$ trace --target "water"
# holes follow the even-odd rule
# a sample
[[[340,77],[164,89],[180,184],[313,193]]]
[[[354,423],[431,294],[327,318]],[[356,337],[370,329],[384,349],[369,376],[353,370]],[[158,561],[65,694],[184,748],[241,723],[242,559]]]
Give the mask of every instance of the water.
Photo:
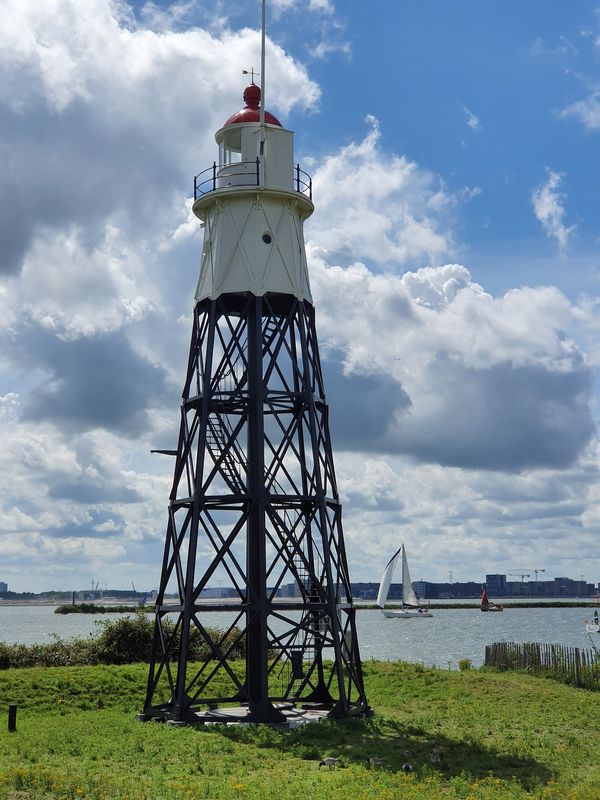
[[[362,658],[397,659],[442,667],[455,667],[460,659],[468,657],[476,667],[483,663],[486,644],[503,641],[553,643],[589,649],[590,641],[584,627],[584,618],[591,618],[591,610],[582,608],[509,608],[501,613],[482,614],[478,609],[434,610],[432,619],[401,620],[387,619],[377,611],[358,611],[357,624]]]
[[[46,643],[50,642],[53,635],[57,635],[61,638],[82,637],[99,632],[96,624],[97,620],[118,619],[122,614],[112,614],[94,615],[80,614],[60,615],[54,614],[54,606],[36,606],[32,605],[20,606],[0,605],[0,641],[4,642],[25,644]]]
[[[590,639],[584,629],[584,618],[591,619],[593,611],[589,608],[554,607],[550,608],[508,608],[502,613],[483,614],[477,609],[435,609],[432,618],[402,620],[398,619],[387,619],[377,610],[362,609],[357,612],[357,625],[362,659],[404,660],[442,667],[456,668],[459,659],[469,658],[476,667],[483,663],[486,645],[500,641],[555,643],[577,647],[590,648]],[[0,606],[0,641],[28,644],[49,642],[53,634],[63,638],[84,637],[98,632],[97,621],[120,618],[120,614],[86,615],[56,615],[52,606]],[[209,612],[202,618],[208,626],[224,627],[234,621],[234,615],[227,612]],[[600,646],[600,636],[596,634],[594,640]]]

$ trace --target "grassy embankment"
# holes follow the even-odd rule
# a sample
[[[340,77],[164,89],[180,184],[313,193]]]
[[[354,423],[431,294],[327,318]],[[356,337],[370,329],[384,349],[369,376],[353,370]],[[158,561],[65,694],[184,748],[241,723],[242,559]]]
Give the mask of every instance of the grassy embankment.
[[[597,694],[522,674],[472,670],[453,672],[399,663],[365,662],[368,695],[376,714],[371,720],[316,724],[286,734],[259,727],[210,727],[202,730],[135,721],[142,702],[147,666],[141,665],[11,669],[0,672],[0,709],[13,702],[19,705],[17,733],[7,734],[4,714],[0,731],[0,800],[35,800],[61,798],[99,800],[167,800],[183,798],[238,798],[294,800],[365,800],[375,798],[386,800],[600,800],[600,732],[597,720]],[[341,757],[341,766],[332,770],[317,768],[320,757],[327,755]],[[381,757],[384,766],[369,769],[364,759]],[[408,775],[401,769],[404,762],[412,763],[414,771]]]

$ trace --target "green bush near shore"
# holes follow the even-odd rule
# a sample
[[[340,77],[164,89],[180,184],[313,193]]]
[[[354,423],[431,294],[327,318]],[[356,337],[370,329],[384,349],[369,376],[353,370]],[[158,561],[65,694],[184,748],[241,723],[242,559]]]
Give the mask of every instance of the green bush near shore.
[[[125,664],[149,661],[153,642],[154,620],[141,611],[132,616],[115,620],[97,622],[99,634],[85,638],[63,639],[56,637],[49,643],[30,645],[0,643],[0,670],[12,668],[113,664]],[[202,662],[212,658],[211,650],[195,628],[190,634],[190,653],[192,658]],[[240,641],[232,651],[232,658],[244,656],[244,642]],[[218,642],[223,635],[219,630],[208,628],[208,634]],[[173,623],[166,619],[163,624],[166,633],[169,637],[173,630]],[[235,629],[229,633],[227,640],[233,641],[240,633]]]
[[[54,613],[63,615],[74,614],[98,614],[121,613],[134,613],[139,611],[154,612],[154,606],[113,605],[106,606],[93,603],[81,603],[79,604],[65,604],[57,606],[54,610]]]
[[[314,724],[284,734],[264,727],[218,726],[197,729],[136,722],[135,715],[142,705],[147,674],[147,664],[8,670],[0,674],[0,709],[13,702],[19,706],[16,734],[0,730],[0,800],[180,800],[184,798],[250,798],[254,800],[459,800],[600,800],[600,739],[595,702],[589,692],[520,673],[498,673],[487,670],[447,671],[396,662],[365,662],[367,692],[375,713],[373,719]],[[318,768],[324,755],[341,758],[336,769]],[[411,763],[412,772],[403,772],[404,763]],[[367,762],[381,758],[381,765]]]

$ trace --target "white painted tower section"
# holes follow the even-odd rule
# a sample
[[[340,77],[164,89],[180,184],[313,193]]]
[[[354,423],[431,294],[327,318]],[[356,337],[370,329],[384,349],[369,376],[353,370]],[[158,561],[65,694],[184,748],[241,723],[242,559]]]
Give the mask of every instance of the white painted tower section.
[[[206,298],[215,299],[225,293],[250,292],[259,297],[269,292],[287,294],[312,303],[302,226],[314,209],[311,199],[303,191],[307,186],[298,182],[293,156],[293,132],[273,123],[260,127],[257,104],[250,104],[226,123],[215,135],[219,150],[219,161],[207,182],[199,184],[199,193],[192,210],[204,223],[205,229],[199,280],[195,296],[195,302]],[[235,119],[256,116],[257,121],[235,121]],[[261,154],[261,130],[264,134],[264,143]],[[251,86],[256,94],[259,87]]]

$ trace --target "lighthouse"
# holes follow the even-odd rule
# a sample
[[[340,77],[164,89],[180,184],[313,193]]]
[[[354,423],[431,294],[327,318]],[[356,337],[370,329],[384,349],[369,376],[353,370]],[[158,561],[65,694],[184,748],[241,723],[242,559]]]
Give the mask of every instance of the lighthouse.
[[[244,92],[244,108],[227,119],[215,136],[219,154],[213,164],[194,178],[194,212],[204,227],[200,272],[195,294],[191,341],[182,397],[177,448],[162,452],[174,458],[161,577],[156,603],[154,640],[142,719],[161,719],[176,723],[243,722],[291,725],[296,720],[368,714],[369,708],[365,694],[329,428],[329,413],[323,381],[303,233],[304,221],[314,212],[311,178],[294,162],[293,133],[261,107],[261,89],[252,82]]]

